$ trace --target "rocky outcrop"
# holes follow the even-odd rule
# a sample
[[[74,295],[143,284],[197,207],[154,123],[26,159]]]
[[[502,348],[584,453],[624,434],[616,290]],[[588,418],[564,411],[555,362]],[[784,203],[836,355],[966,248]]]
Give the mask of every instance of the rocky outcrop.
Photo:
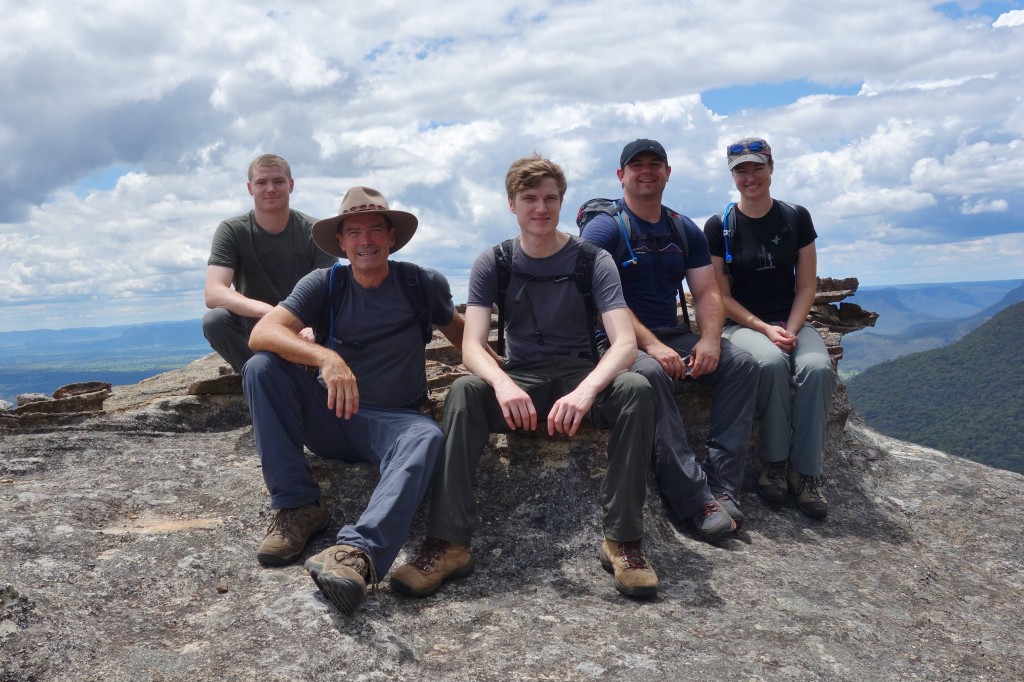
[[[258,567],[253,551],[271,517],[243,401],[237,394],[189,395],[189,385],[219,378],[219,361],[212,356],[133,386],[113,387],[102,412],[73,423],[4,428],[0,441],[0,680],[204,680],[419,679],[456,680],[736,679],[767,680],[1018,679],[1024,675],[1024,578],[1021,500],[1024,478],[879,435],[841,409],[831,424],[827,463],[831,509],[828,521],[812,521],[790,506],[768,507],[749,489],[742,498],[747,528],[721,546],[710,546],[671,518],[649,479],[645,544],[662,581],[658,599],[650,603],[620,598],[596,558],[600,532],[598,491],[605,463],[603,433],[589,428],[574,439],[495,435],[482,461],[477,484],[476,573],[424,600],[406,599],[384,587],[349,619],[319,596],[300,564],[275,570]],[[310,458],[332,512],[332,529],[357,517],[377,479],[375,469]],[[440,343],[431,349],[431,382],[437,399],[460,370],[454,350]],[[689,389],[680,396],[693,440],[700,442],[700,395]],[[401,562],[424,535],[423,509]],[[312,541],[304,557],[331,545],[331,533]]]

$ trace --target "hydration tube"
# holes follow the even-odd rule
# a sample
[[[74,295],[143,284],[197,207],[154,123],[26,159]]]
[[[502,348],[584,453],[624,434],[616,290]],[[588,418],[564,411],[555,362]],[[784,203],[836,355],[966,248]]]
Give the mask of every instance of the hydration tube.
[[[722,222],[725,251],[725,262],[728,264],[732,262],[733,258],[729,246],[729,236],[728,221],[731,211],[735,208],[736,204],[735,202],[730,202],[727,206],[723,215]]]

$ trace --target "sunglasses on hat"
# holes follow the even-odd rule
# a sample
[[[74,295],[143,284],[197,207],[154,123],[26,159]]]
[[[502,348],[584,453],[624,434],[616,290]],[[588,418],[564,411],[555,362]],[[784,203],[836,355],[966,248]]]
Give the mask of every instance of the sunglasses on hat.
[[[762,154],[771,155],[771,147],[765,142],[756,140],[746,143],[739,143],[731,145],[727,148],[727,153],[729,157],[749,153]]]

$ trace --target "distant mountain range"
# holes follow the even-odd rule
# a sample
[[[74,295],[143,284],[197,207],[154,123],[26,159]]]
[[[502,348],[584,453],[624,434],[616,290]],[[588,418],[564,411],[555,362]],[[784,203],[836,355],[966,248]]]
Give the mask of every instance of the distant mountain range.
[[[131,384],[149,376],[182,366],[211,351],[201,332],[201,320],[195,320],[73,329],[0,332],[0,399],[12,402],[18,393],[51,393],[62,385],[82,381],[107,381],[113,384]],[[1000,281],[861,287],[851,301],[880,315],[874,328],[843,337],[844,356],[839,367],[844,380],[876,364],[914,352],[940,348],[960,338],[1011,304],[1024,300],[1024,279]]]
[[[1024,345],[1024,301],[1008,307],[953,344],[939,349],[912,354],[873,366],[845,382],[855,412],[865,418],[873,428],[893,437],[924,445],[994,466],[1024,473]]]
[[[0,400],[13,402],[18,393],[51,393],[61,386],[82,381],[106,381],[116,385],[134,383],[158,373],[180,367],[210,352],[210,348],[202,334],[201,321],[197,320],[58,330],[37,330],[0,333]]]
[[[1007,280],[995,282],[980,282],[934,285],[909,285],[894,287],[865,287],[849,300],[867,310],[878,313],[879,317],[874,328],[844,336],[842,343],[844,354],[840,367],[841,374],[846,378],[871,366],[911,353],[941,348],[961,338],[1007,307],[1024,300],[1024,280]]]

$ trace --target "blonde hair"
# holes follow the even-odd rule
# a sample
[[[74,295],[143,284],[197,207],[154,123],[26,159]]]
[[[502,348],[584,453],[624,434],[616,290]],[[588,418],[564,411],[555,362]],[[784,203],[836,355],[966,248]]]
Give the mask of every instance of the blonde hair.
[[[505,184],[509,200],[513,200],[516,194],[524,190],[538,187],[545,177],[550,177],[555,180],[559,190],[559,198],[563,199],[567,188],[567,181],[563,169],[557,164],[534,153],[533,155],[521,158],[511,164],[506,175]]]
[[[290,165],[284,158],[274,154],[263,154],[252,161],[248,169],[248,180],[251,182],[256,172],[257,168],[268,167],[280,167],[288,179],[292,180]]]

